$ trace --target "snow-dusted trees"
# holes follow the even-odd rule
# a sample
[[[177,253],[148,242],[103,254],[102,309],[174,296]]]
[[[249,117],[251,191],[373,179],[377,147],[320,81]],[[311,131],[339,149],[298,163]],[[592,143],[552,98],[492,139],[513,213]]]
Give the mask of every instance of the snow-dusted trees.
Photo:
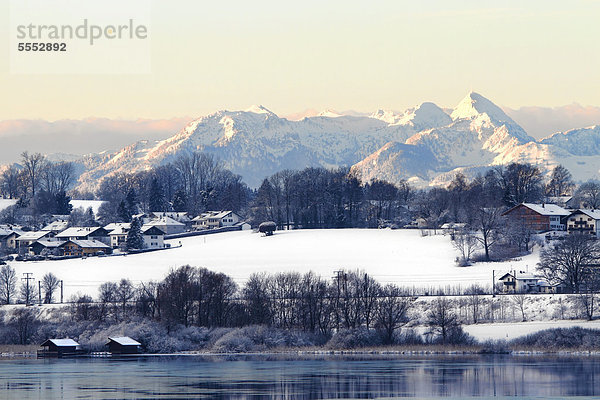
[[[600,181],[594,180],[590,180],[580,185],[574,195],[581,205],[583,207],[587,208],[596,209],[600,208]]]
[[[230,210],[239,213],[247,207],[251,192],[239,176],[225,169],[219,161],[209,154],[195,152],[181,156],[172,163],[160,166],[150,170],[136,173],[120,173],[103,179],[95,196],[106,201],[101,208],[99,214],[105,222],[128,221],[132,214],[143,212],[168,211],[188,212],[195,216],[207,210]],[[126,198],[129,193],[136,193],[135,206]]]
[[[550,180],[546,185],[546,195],[555,197],[568,195],[572,194],[572,192],[575,186],[572,176],[568,169],[561,165],[557,165],[553,170]]]
[[[467,229],[459,229],[454,235],[454,239],[452,242],[454,248],[459,251],[461,255],[458,261],[458,266],[466,266],[470,265],[471,258],[475,252],[478,248],[479,242],[475,234]]]
[[[370,227],[386,226],[393,223],[403,216],[407,199],[411,197],[412,191],[406,182],[396,185],[383,181],[361,182],[357,176],[345,168],[329,170],[322,168],[307,168],[300,171],[285,170],[263,180],[252,203],[252,219],[257,223],[267,220],[273,220],[280,229],[284,227],[319,228]]]
[[[129,231],[127,232],[126,245],[128,250],[136,249],[137,250],[143,249],[144,245],[144,241],[141,230],[141,221],[137,218],[133,218]]]
[[[555,285],[563,285],[569,291],[576,293],[587,290],[597,290],[598,273],[598,269],[600,265],[600,246],[599,242],[588,235],[580,234],[570,234],[553,246],[549,246],[541,251],[540,261],[538,265],[538,269],[545,277],[551,283]]]

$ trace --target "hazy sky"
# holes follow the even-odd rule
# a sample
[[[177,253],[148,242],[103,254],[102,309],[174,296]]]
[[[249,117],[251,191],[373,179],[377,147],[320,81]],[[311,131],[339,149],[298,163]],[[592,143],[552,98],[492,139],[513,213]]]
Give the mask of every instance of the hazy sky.
[[[454,106],[469,90],[475,90],[500,105],[513,108],[530,105],[555,106],[577,102],[584,105],[600,105],[600,2],[592,0],[464,1],[330,1],[234,0],[224,1],[171,0],[152,2],[152,73],[143,75],[10,75],[7,57],[0,57],[0,119],[33,118],[50,119],[96,117],[123,118],[164,118],[200,115],[220,109],[243,109],[252,104],[263,104],[281,116],[308,108],[370,111],[378,108],[401,109],[423,101],[433,101],[442,106]],[[0,2],[0,45],[8,48],[8,4]]]

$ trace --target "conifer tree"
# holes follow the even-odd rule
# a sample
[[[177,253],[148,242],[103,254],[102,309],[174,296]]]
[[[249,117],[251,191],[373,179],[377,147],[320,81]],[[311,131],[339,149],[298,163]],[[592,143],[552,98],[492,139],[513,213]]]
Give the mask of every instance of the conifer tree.
[[[127,250],[138,249],[142,249],[144,244],[143,242],[143,238],[141,230],[141,224],[139,218],[134,218],[131,222],[130,230],[128,232],[126,242]]]

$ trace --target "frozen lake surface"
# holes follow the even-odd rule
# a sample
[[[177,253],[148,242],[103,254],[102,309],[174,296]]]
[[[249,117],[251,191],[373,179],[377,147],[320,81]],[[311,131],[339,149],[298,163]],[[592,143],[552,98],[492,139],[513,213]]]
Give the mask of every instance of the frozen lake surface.
[[[123,360],[108,359],[0,360],[0,398],[11,399],[170,399],[195,398],[220,399],[374,399],[412,397],[422,399],[453,398],[489,398],[534,399],[596,398],[600,393],[600,358],[588,357],[581,358],[518,356],[468,356],[410,357],[328,357],[287,358],[283,356],[181,356],[177,357],[153,356]]]

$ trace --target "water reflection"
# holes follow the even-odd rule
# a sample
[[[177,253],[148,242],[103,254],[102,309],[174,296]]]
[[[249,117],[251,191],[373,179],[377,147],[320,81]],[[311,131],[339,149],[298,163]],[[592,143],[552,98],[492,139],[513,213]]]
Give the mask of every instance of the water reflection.
[[[122,360],[104,359],[38,360],[0,360],[0,388],[3,398],[15,399],[32,398],[127,399],[167,398],[256,399],[327,399],[346,398],[361,399],[407,397],[428,398],[451,397],[504,397],[528,398],[533,397],[560,398],[598,395],[600,391],[596,377],[600,371],[600,359],[593,358],[484,356],[404,357],[355,357],[293,358],[266,356],[221,357],[153,357]]]

